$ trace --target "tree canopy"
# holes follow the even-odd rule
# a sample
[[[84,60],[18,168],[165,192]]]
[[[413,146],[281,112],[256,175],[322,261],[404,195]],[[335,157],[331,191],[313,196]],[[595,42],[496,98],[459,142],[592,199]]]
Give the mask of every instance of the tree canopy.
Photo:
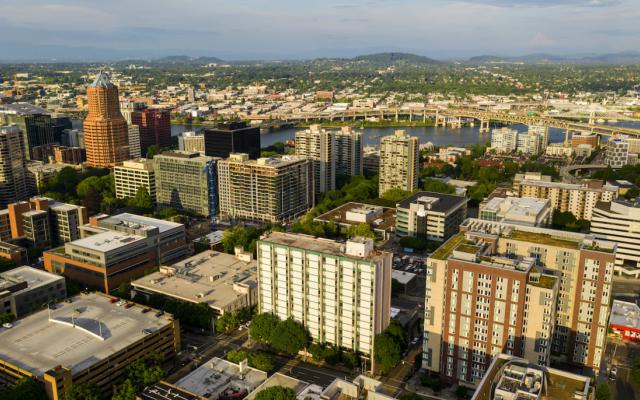
[[[292,319],[288,319],[286,320],[280,321],[272,332],[270,339],[271,346],[278,351],[292,355],[298,354],[298,351],[308,346],[311,341],[310,335],[304,326]]]
[[[261,313],[263,314],[256,315],[253,319],[250,326],[250,335],[252,339],[258,342],[269,344],[272,333],[277,325],[280,321],[276,316],[270,313]]]
[[[273,386],[260,391],[256,395],[254,400],[296,400],[296,393],[290,388],[279,386]]]

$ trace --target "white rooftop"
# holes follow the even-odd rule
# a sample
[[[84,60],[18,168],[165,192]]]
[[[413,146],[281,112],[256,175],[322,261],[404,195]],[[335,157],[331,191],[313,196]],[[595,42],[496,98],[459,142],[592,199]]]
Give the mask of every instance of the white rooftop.
[[[110,231],[111,230],[100,233],[94,235],[67,243],[68,245],[72,245],[76,247],[82,247],[96,251],[106,252],[114,250],[139,240],[146,240],[142,236],[130,234],[124,232]]]
[[[549,199],[542,199],[523,197],[524,198],[512,197],[503,198],[499,197],[495,197],[483,206],[483,210],[494,211],[511,215],[528,216],[537,216],[549,206]]]
[[[636,329],[640,329],[640,308],[637,304],[618,300],[614,300],[612,306],[609,324],[634,328]]]
[[[107,221],[120,221],[131,224],[135,224],[151,226],[157,227],[159,229],[159,233],[161,234],[168,231],[172,229],[179,228],[183,226],[183,224],[173,222],[165,220],[148,217],[143,216],[129,213],[121,213],[123,214],[114,215],[109,217],[104,220]]]
[[[409,272],[397,270],[394,269],[392,272],[392,279],[394,279],[401,283],[401,284],[405,285],[413,280],[416,276],[417,275]]]
[[[26,281],[28,286],[25,290],[29,290],[58,281],[64,281],[63,277],[59,275],[51,273],[28,266],[21,266],[0,274],[0,282],[3,278],[15,281]]]
[[[154,331],[162,328],[171,323],[168,315],[156,317],[154,312],[141,313],[142,307],[137,305],[127,309],[110,302],[110,297],[96,293],[73,297],[70,303],[60,302],[55,309],[39,311],[13,323],[13,327],[9,329],[0,328],[0,360],[7,361],[38,376],[59,365],[71,369],[72,374],[78,373],[138,341],[144,337],[143,329]],[[72,315],[75,323],[75,328],[72,323]]]

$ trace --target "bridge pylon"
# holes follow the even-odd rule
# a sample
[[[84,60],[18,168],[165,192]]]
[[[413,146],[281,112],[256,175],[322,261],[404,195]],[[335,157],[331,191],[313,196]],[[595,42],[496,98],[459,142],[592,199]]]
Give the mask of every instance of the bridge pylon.
[[[481,119],[480,122],[480,128],[479,132],[482,133],[489,133],[490,131],[490,120]]]

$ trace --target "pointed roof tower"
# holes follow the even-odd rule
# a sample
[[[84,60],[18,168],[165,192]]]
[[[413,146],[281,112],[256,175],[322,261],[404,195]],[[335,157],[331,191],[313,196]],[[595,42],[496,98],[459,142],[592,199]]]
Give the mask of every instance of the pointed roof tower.
[[[109,88],[113,86],[110,81],[107,73],[101,70],[102,71],[99,71],[90,87],[100,87]]]

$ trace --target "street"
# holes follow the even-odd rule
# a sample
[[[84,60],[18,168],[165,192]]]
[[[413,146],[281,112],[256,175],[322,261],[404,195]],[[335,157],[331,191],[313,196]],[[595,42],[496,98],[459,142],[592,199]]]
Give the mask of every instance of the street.
[[[607,382],[610,384],[613,390],[615,399],[634,400],[640,400],[640,394],[638,388],[632,384],[630,380],[631,366],[634,358],[640,356],[640,344],[635,344],[623,341],[617,338],[609,337],[604,355],[600,372],[597,378],[597,383],[600,384]],[[609,377],[610,369],[615,366],[617,369],[617,377],[614,382]]]

